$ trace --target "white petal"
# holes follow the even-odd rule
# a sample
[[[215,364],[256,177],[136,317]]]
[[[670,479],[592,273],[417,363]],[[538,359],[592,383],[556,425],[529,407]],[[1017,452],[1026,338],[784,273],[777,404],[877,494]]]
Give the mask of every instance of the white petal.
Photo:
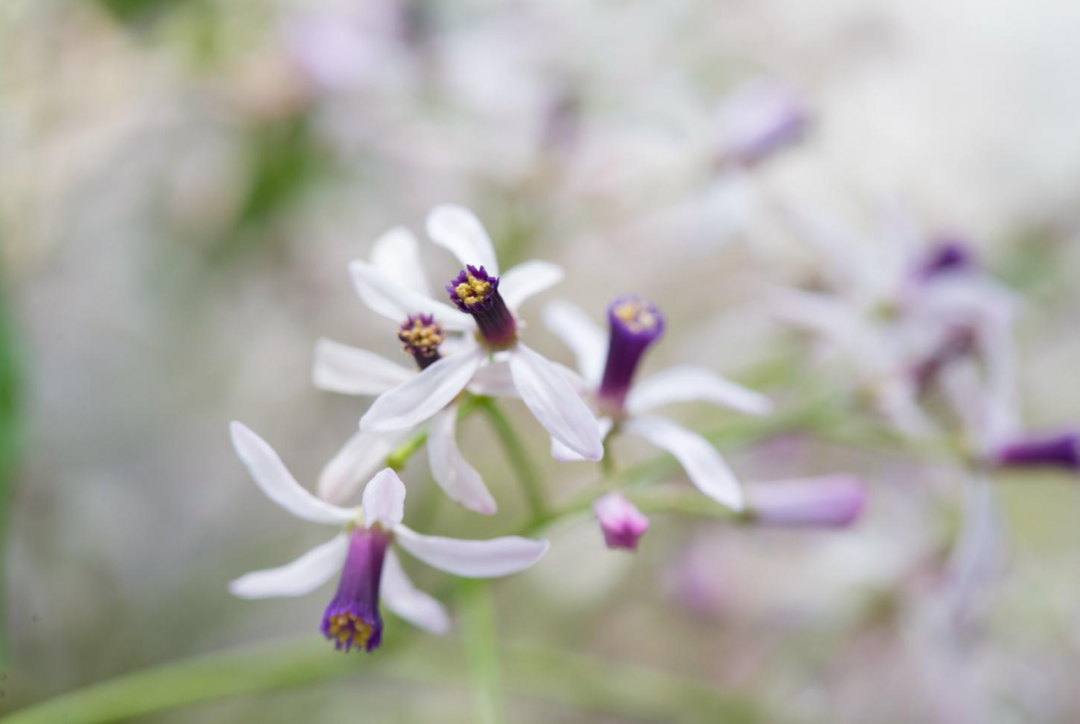
[[[627,420],[621,428],[623,432],[645,438],[655,445],[670,452],[684,468],[692,483],[704,493],[718,502],[736,511],[744,507],[742,492],[734,475],[717,450],[704,438],[666,419],[654,417],[640,417]]]
[[[428,419],[448,405],[470,382],[482,359],[482,352],[477,346],[473,348],[439,360],[408,381],[378,397],[361,420],[361,429],[366,432],[387,432],[412,427]]]
[[[571,462],[585,460],[581,456],[568,448],[557,440],[551,439],[551,453],[553,458],[561,462]],[[613,420],[608,417],[603,417],[598,419],[598,424],[600,435],[602,440],[606,439],[613,426]]]
[[[477,370],[469,387],[474,394],[497,397],[517,397],[518,393],[514,384],[509,364],[505,361],[498,361],[483,366]]]
[[[385,468],[376,474],[366,486],[362,498],[362,509],[365,523],[368,528],[377,522],[387,529],[391,529],[402,522],[403,516],[403,508],[406,491],[405,485],[391,468]]]
[[[405,227],[395,227],[379,237],[373,245],[370,257],[372,264],[377,268],[391,281],[399,285],[430,297],[431,293],[425,277],[419,251],[419,243],[415,235]]]
[[[374,266],[362,261],[354,261],[348,266],[355,290],[373,310],[392,320],[400,323],[411,314],[430,314],[447,329],[460,331],[473,329],[475,325],[471,317],[454,307],[391,281]],[[370,304],[372,289],[384,303]]]
[[[446,204],[435,207],[428,215],[426,224],[427,232],[434,242],[450,251],[463,265],[484,266],[488,273],[495,276],[499,275],[498,263],[491,240],[478,218],[469,210],[461,206]]]
[[[608,337],[584,312],[571,303],[559,300],[545,305],[542,315],[547,327],[568,346],[577,358],[579,369],[587,382],[593,387],[598,386],[602,376],[607,354]]]
[[[235,421],[230,424],[230,432],[235,449],[257,485],[271,500],[295,516],[312,522],[328,524],[343,524],[355,518],[355,510],[338,507],[317,498],[301,486],[290,473],[274,450],[256,434],[241,423]]]
[[[603,455],[603,447],[596,418],[558,367],[520,342],[511,353],[510,362],[514,382],[523,401],[543,427],[557,440],[587,460],[600,460]]]
[[[369,351],[342,344],[326,339],[320,339],[316,344],[313,372],[313,383],[316,388],[344,394],[361,395],[376,395],[391,389],[416,375],[416,371],[397,364]]]
[[[399,560],[394,552],[389,550],[384,560],[381,582],[380,598],[385,605],[398,616],[426,632],[441,635],[447,633],[450,627],[449,616],[441,603],[429,595],[415,588],[403,569]]]
[[[507,305],[512,311],[516,311],[526,299],[548,289],[561,281],[565,275],[563,269],[557,265],[544,261],[535,260],[522,263],[513,267],[500,277],[499,291]]]
[[[376,470],[385,465],[386,459],[398,445],[405,441],[412,432],[408,429],[393,433],[364,433],[358,431],[324,467],[320,474],[317,485],[317,491],[320,498],[332,503],[339,504],[348,499],[360,486],[363,482],[368,481]]]
[[[548,549],[547,541],[513,537],[505,537],[488,540],[465,540],[421,535],[402,525],[395,527],[395,538],[397,543],[416,558],[436,568],[462,577],[477,578],[498,577],[521,571],[535,564]]]
[[[724,378],[704,368],[686,365],[670,368],[654,375],[634,385],[627,398],[626,405],[629,412],[635,415],[663,404],[688,401],[706,401],[749,414],[764,415],[771,411],[772,405],[769,399],[756,392]]]
[[[281,567],[253,572],[236,579],[229,584],[229,591],[235,596],[248,599],[285,596],[297,596],[310,593],[328,581],[343,566],[348,546],[348,537],[342,534],[309,551],[296,560]]]
[[[436,482],[453,501],[472,511],[486,515],[492,515],[498,510],[495,502],[477,471],[464,459],[456,443],[455,430],[458,409],[456,405],[451,405],[432,418],[428,431],[427,447],[431,472]]]

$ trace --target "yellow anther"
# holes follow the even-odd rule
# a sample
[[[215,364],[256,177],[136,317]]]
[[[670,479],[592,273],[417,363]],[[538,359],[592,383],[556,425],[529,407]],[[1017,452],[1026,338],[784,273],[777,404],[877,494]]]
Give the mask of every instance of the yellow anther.
[[[647,304],[639,300],[629,300],[618,305],[614,310],[615,316],[622,320],[633,333],[653,329],[658,325],[658,317]]]
[[[471,305],[478,303],[486,299],[490,294],[492,288],[490,282],[480,280],[469,273],[466,282],[459,283],[455,288],[455,292],[460,300],[466,304]]]

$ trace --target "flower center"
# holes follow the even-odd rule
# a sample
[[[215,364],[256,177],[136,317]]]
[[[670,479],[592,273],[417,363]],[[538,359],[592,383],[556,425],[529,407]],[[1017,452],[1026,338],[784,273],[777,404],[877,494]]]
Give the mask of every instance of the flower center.
[[[637,334],[656,329],[661,323],[661,318],[655,307],[650,303],[642,299],[634,297],[616,303],[613,307],[612,314],[621,321],[631,333]]]
[[[445,340],[445,334],[441,325],[434,321],[433,317],[429,315],[418,314],[409,316],[399,328],[397,334],[398,338],[402,344],[403,351],[413,357],[420,368],[425,369],[440,358],[439,347]]]
[[[496,349],[504,349],[512,345],[517,339],[517,325],[513,314],[506,305],[499,291],[499,278],[489,274],[483,266],[478,268],[470,265],[460,272],[445,288],[451,300],[459,310],[471,315],[476,321],[482,340],[490,347]]]
[[[353,647],[361,649],[366,647],[374,632],[374,627],[355,614],[348,612],[329,617],[329,624],[327,638],[334,640],[337,648],[343,648],[347,650]]]
[[[491,295],[493,291],[493,286],[489,281],[476,278],[473,274],[465,272],[465,281],[462,281],[455,286],[454,292],[463,303],[469,306],[476,305],[488,299]]]
[[[664,324],[663,316],[653,304],[637,296],[631,295],[616,299],[609,307],[608,312],[610,331],[608,354],[603,377],[597,395],[597,401],[604,412],[617,418],[622,414],[625,398],[629,391],[633,377],[644,353],[663,334]]]

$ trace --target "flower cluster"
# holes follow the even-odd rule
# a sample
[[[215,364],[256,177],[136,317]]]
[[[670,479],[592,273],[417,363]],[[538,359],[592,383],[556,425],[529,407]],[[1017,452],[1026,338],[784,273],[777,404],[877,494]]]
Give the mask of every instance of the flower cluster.
[[[551,361],[524,343],[521,303],[563,279],[563,270],[548,262],[528,261],[501,273],[491,240],[478,219],[464,208],[444,204],[431,211],[426,224],[430,240],[452,253],[462,266],[444,287],[449,303],[433,293],[421,269],[419,240],[406,229],[392,229],[375,242],[369,261],[355,261],[348,267],[357,293],[373,311],[391,320],[411,367],[327,339],[317,342],[312,377],[317,388],[348,394],[376,396],[353,435],[321,472],[315,496],[298,484],[269,445],[240,423],[232,423],[233,444],[258,486],[272,500],[300,519],[339,527],[339,535],[284,567],[245,575],[231,584],[233,594],[247,598],[300,595],[314,590],[340,571],[338,589],[324,613],[320,631],[339,649],[373,651],[382,641],[380,602],[402,618],[429,632],[443,633],[450,619],[439,601],[413,587],[394,551],[395,546],[438,569],[463,577],[499,577],[526,569],[541,559],[549,543],[515,536],[470,541],[423,535],[402,524],[405,486],[391,466],[398,446],[426,440],[431,476],[451,500],[476,514],[495,515],[498,505],[478,471],[465,459],[456,442],[456,421],[475,400],[495,397],[520,399],[551,438],[551,455],[558,461],[601,461],[612,438],[623,435],[643,439],[676,457],[691,483],[711,499],[753,523],[829,527],[851,523],[862,509],[863,483],[852,477],[813,479],[755,487],[749,497],[720,453],[707,439],[654,412],[663,404],[704,401],[750,415],[768,415],[773,405],[766,397],[699,366],[678,366],[634,382],[646,352],[662,337],[667,320],[654,304],[634,294],[617,298],[609,305],[607,334],[568,301],[552,302],[544,309],[544,321],[574,350],[578,372]],[[593,508],[607,546],[635,551],[650,521],[606,474]],[[366,480],[360,506],[343,507]]]

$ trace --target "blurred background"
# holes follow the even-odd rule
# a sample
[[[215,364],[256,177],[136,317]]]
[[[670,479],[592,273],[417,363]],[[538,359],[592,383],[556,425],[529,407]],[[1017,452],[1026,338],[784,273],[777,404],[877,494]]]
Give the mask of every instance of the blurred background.
[[[561,263],[568,279],[523,309],[532,345],[566,364],[572,359],[539,320],[543,301],[565,296],[600,320],[611,297],[636,290],[667,313],[667,332],[645,371],[687,361],[759,383],[784,400],[793,380],[747,371],[810,366],[808,353],[767,312],[763,291],[820,279],[823,261],[793,230],[781,210],[798,207],[849,231],[853,244],[880,245],[882,206],[900,207],[922,235],[959,234],[1021,300],[1016,339],[1023,416],[1034,429],[1076,424],[1080,414],[1077,274],[1080,270],[1080,4],[1066,0],[895,0],[594,2],[534,1],[7,0],[0,5],[0,473],[4,547],[2,713],[81,686],[195,654],[298,635],[316,638],[325,595],[253,603],[231,599],[225,584],[241,573],[287,561],[322,538],[259,496],[229,445],[227,421],[239,418],[265,437],[306,485],[354,430],[367,402],[315,391],[309,381],[313,345],[320,336],[398,356],[394,328],[358,302],[345,267],[397,223],[422,235],[424,214],[440,201],[469,205],[487,225],[504,265],[532,257]],[[549,533],[555,546],[543,564],[496,587],[500,639],[555,647],[686,676],[767,712],[767,722],[1070,722],[1080,707],[1073,673],[1080,662],[1079,491],[1065,475],[1011,476],[994,483],[1003,529],[1001,569],[974,594],[978,616],[947,636],[935,605],[945,596],[921,570],[955,508],[950,468],[793,431],[752,446],[721,445],[742,477],[753,480],[853,470],[867,477],[872,495],[859,525],[844,531],[761,530],[674,516],[657,517],[637,557],[606,551],[591,518],[572,519]],[[144,721],[341,721],[472,722],[468,691],[381,678],[375,661],[364,676],[147,717]],[[440,499],[420,455],[406,468],[407,516],[432,531],[478,538],[498,533],[525,508],[488,431],[475,420],[460,429],[462,445],[501,503],[499,520],[477,519]],[[509,407],[557,500],[593,479],[593,470],[549,461],[546,436],[518,404]],[[509,701],[512,722],[638,721],[519,696]],[[779,99],[780,109],[733,121],[732,103],[758,91]],[[457,272],[451,256],[426,244],[429,277],[438,283]],[[687,405],[679,418],[703,430],[727,424],[723,414]],[[795,124],[772,139],[745,139],[772,112]],[[418,585],[437,591],[442,575],[415,568]],[[795,386],[836,384],[836,376],[809,373]],[[630,444],[617,450],[620,464],[647,459]],[[395,619],[386,637],[408,629]]]

